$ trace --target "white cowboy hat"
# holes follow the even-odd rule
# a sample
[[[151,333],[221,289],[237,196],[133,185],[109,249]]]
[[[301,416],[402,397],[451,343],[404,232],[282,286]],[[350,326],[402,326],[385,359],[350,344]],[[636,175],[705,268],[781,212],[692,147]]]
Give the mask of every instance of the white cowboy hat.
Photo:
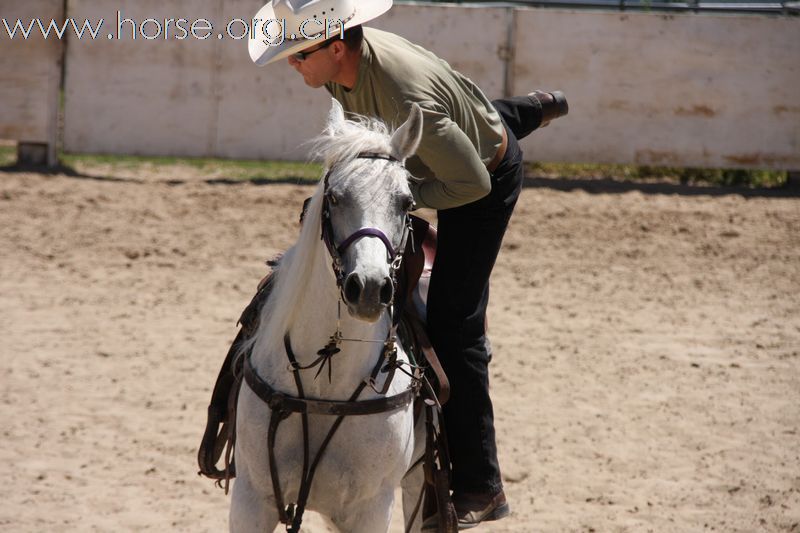
[[[393,0],[272,0],[261,8],[253,18],[248,47],[250,56],[253,62],[260,66],[277,61],[311,46],[315,43],[339,34],[342,27],[346,30],[375,18],[389,10]]]

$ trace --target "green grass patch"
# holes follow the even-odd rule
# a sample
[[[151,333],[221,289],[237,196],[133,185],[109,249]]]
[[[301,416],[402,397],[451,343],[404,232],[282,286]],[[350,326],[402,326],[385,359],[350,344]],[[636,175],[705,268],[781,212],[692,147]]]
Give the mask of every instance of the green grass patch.
[[[288,161],[266,161],[207,158],[101,155],[62,153],[58,155],[61,164],[81,172],[92,173],[93,169],[107,173],[139,171],[146,172],[149,167],[156,172],[168,172],[170,167],[181,168],[191,168],[209,179],[272,181],[290,180],[309,183],[319,180],[323,168],[319,164]],[[692,185],[736,186],[756,188],[780,187],[786,184],[789,174],[785,171],[729,169],[708,169],[607,164],[543,163],[529,163],[526,168],[527,176],[571,179],[612,179],[626,181],[664,181]],[[16,145],[0,145],[0,166],[10,166],[16,164]]]
[[[0,145],[0,167],[14,165],[17,160],[16,146],[6,145]]]
[[[598,179],[613,179],[627,181],[667,181],[691,185],[738,186],[760,188],[778,187],[786,184],[789,175],[787,171],[731,169],[708,169],[673,167],[638,166],[632,165],[606,164],[542,163],[531,163],[526,168],[528,176],[557,178]]]
[[[277,180],[294,179],[302,182],[318,180],[323,169],[320,164],[285,161],[232,160],[217,158],[198,158],[102,155],[74,154],[61,153],[59,159],[63,165],[77,169],[89,170],[93,167],[110,167],[112,171],[145,169],[152,167],[158,171],[164,171],[172,167],[189,167],[211,178],[220,178],[247,181],[248,180]]]

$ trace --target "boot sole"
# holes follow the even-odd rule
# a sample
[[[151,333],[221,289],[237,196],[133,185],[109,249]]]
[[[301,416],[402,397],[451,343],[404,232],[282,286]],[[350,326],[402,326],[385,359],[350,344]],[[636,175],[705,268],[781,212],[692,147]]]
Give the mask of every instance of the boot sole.
[[[473,528],[479,526],[481,522],[495,521],[507,517],[510,513],[510,508],[508,503],[504,503],[485,515],[479,522],[473,523],[466,523],[458,522],[458,530],[464,530]]]
[[[569,108],[568,103],[564,94],[562,91],[553,91],[550,93],[553,97],[554,101],[557,105],[561,116],[564,116],[568,114]]]

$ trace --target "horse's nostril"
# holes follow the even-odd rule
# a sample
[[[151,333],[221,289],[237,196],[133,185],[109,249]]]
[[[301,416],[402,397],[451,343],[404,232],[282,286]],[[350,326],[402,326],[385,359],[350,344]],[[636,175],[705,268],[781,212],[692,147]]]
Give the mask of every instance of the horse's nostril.
[[[344,288],[344,297],[347,302],[352,303],[358,302],[360,296],[363,288],[360,278],[356,273],[352,273],[346,277]]]
[[[391,278],[386,277],[381,287],[380,294],[380,300],[381,304],[385,305],[389,305],[393,298],[393,293],[394,287]]]

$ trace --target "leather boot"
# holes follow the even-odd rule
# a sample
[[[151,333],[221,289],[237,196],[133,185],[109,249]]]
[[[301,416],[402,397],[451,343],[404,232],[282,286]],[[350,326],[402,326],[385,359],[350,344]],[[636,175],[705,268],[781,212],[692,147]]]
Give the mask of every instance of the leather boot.
[[[488,494],[454,493],[452,499],[458,519],[458,526],[459,530],[474,528],[482,522],[498,520],[507,516],[510,514],[510,509],[503,491],[502,490],[494,495]]]
[[[567,99],[561,91],[548,92],[537,90],[529,94],[498,99],[492,101],[493,106],[500,115],[504,123],[517,140],[521,140],[537,129],[546,125],[552,120],[568,113]]]
[[[552,120],[568,114],[569,108],[565,95],[562,91],[545,92],[538,90],[531,92],[528,96],[539,103],[541,107],[541,122],[539,127],[546,127]]]

